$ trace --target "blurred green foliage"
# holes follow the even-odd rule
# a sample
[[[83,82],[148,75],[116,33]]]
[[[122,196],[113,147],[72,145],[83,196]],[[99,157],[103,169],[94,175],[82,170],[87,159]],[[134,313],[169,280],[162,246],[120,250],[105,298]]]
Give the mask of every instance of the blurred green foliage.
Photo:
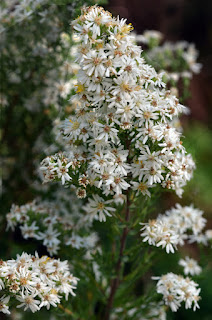
[[[198,207],[205,211],[209,220],[212,219],[212,180],[212,167],[211,163],[212,155],[212,132],[207,126],[202,123],[193,121],[194,122],[189,123],[185,129],[184,134],[185,137],[184,142],[186,148],[192,155],[194,159],[196,164],[196,168],[193,179],[189,182],[185,189],[183,199],[187,202],[192,202]]]

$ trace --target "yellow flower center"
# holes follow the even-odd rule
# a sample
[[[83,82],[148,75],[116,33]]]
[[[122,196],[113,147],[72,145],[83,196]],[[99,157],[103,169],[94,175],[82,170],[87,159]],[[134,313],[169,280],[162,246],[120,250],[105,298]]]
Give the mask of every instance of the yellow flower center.
[[[139,190],[142,191],[143,191],[147,190],[147,186],[143,183],[140,183],[138,187]]]
[[[77,86],[77,93],[81,93],[82,92],[85,90],[84,85],[83,85],[79,83],[80,84],[75,85]]]
[[[78,121],[73,122],[70,118],[69,123],[70,121],[73,125],[72,128],[73,130],[77,130],[78,129],[80,125]]]
[[[99,202],[97,208],[98,210],[102,210],[104,208],[104,204],[101,202]]]

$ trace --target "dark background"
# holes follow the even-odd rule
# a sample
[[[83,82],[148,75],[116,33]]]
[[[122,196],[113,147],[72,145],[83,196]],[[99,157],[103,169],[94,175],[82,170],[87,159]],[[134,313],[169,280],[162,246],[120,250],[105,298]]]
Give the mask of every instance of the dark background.
[[[202,73],[196,76],[192,82],[192,97],[188,104],[192,110],[192,118],[202,121],[209,125],[211,119],[212,91],[212,5],[212,1],[208,0],[123,0],[110,0],[107,7],[113,14],[128,19],[128,23],[131,21],[137,34],[141,34],[145,30],[158,30],[164,34],[165,40],[174,41],[186,40],[195,44],[200,53],[199,60],[203,65]]]

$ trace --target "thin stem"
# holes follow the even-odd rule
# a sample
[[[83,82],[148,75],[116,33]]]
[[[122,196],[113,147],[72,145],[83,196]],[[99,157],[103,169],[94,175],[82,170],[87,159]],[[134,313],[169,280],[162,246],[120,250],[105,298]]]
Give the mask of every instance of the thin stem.
[[[80,320],[85,320],[81,318],[80,318],[69,309],[65,307],[61,304],[59,304],[58,307],[62,310],[68,315],[73,316],[70,318]]]
[[[64,306],[60,304],[57,306],[67,314],[69,315],[73,315],[72,311],[64,307]]]
[[[109,320],[110,319],[110,315],[111,309],[112,309],[116,291],[118,289],[120,282],[120,277],[122,261],[124,251],[126,243],[127,236],[129,231],[129,229],[128,225],[123,229],[123,232],[120,241],[121,245],[120,246],[119,256],[115,269],[116,274],[116,278],[111,281],[110,290],[110,294],[108,300],[107,306],[106,307],[105,320]],[[126,204],[125,220],[128,224],[130,218],[130,207],[129,190],[127,190],[126,197],[127,197]]]

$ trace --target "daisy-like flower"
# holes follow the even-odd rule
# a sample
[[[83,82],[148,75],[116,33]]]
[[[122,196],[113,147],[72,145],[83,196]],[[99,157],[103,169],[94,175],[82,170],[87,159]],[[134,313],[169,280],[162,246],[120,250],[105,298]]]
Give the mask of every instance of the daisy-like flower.
[[[8,296],[3,295],[0,299],[0,312],[1,312],[5,314],[10,314],[9,307],[8,305],[7,305],[10,299],[10,297]]]
[[[126,190],[131,186],[119,175],[114,175],[116,176],[111,176],[111,178],[107,180],[106,185],[109,188],[104,191],[104,192],[106,195],[110,194],[110,189],[112,186],[112,188],[115,192],[118,195],[122,194],[122,190]]]
[[[202,269],[198,264],[196,260],[193,259],[188,257],[187,255],[185,258],[186,259],[180,259],[179,264],[181,266],[184,268],[184,274],[187,275],[189,274],[194,275],[199,275],[201,273]]]
[[[174,247],[176,250],[176,246],[179,242],[179,236],[176,234],[170,234],[166,232],[165,232],[160,235],[161,240],[157,243],[156,247],[162,246],[162,248],[166,248],[166,252],[169,253],[169,252],[174,253]]]
[[[61,130],[63,130],[65,136],[66,136],[73,139],[77,139],[78,135],[80,134],[82,125],[80,121],[79,121],[73,117],[70,119],[65,119],[61,126]]]
[[[129,102],[125,101],[121,101],[120,103],[117,103],[117,107],[116,114],[119,115],[120,115],[120,119],[121,123],[130,122],[135,114],[135,105],[131,104],[129,100]]]
[[[85,55],[83,57],[84,62],[83,60],[84,65],[83,70],[85,70],[87,75],[90,76],[93,74],[96,77],[100,76],[101,77],[104,75],[105,71],[104,62],[106,62],[106,55],[103,50],[99,52],[92,50],[94,51],[91,51]]]
[[[105,140],[105,142],[107,142],[111,140],[113,142],[117,141],[118,138],[117,135],[118,130],[113,127],[113,123],[109,124],[111,125],[106,124],[104,125],[100,123],[96,123],[96,127],[98,128],[98,134],[97,139],[100,140]]]
[[[51,306],[56,307],[57,307],[57,304],[60,303],[60,297],[58,295],[57,290],[53,289],[52,288],[49,292],[45,292],[42,296],[42,300],[40,304],[40,308],[42,308],[44,306],[49,310]]]
[[[57,160],[58,166],[56,169],[58,177],[59,178],[61,178],[62,184],[65,184],[66,181],[69,181],[73,179],[69,176],[68,172],[68,168],[73,164],[70,162],[64,166],[60,160],[60,159]]]
[[[97,195],[93,195],[93,199],[89,198],[88,200],[89,200],[87,204],[83,208],[83,209],[86,213],[86,219],[92,221],[95,219],[101,221],[106,221],[106,216],[112,216],[112,213],[115,212],[116,209],[108,205],[112,203],[112,201],[110,200],[106,200],[106,201],[101,197]]]
[[[156,152],[156,151],[151,152],[148,146],[146,146],[144,150],[144,148],[140,149],[140,155],[137,159],[143,162],[147,162],[147,166],[154,168],[156,170],[161,167],[162,159],[160,157],[160,151]]]
[[[21,294],[16,297],[17,300],[21,302],[22,303],[18,305],[17,308],[21,308],[24,307],[24,311],[27,311],[25,310],[30,309],[33,313],[39,310],[40,310],[40,301],[33,298],[38,294],[36,293],[29,293],[31,294],[24,293],[22,290]]]
[[[74,248],[78,249],[84,247],[84,239],[81,237],[77,235],[73,234],[72,235],[69,239],[66,240],[66,244],[67,246],[70,245]]]
[[[51,224],[45,232],[38,232],[36,238],[40,240],[43,240],[43,244],[47,246],[49,246],[56,245],[60,243],[60,239],[59,241],[58,237],[60,234],[60,233],[56,231],[58,230],[54,230],[52,225]]]
[[[16,280],[19,285],[23,291],[24,288],[25,292],[32,292],[33,290],[34,284],[35,286],[35,281],[33,275],[28,269],[28,268],[23,267],[19,267],[19,268],[16,272]]]
[[[78,183],[79,181],[79,185],[83,186],[85,189],[88,184],[89,184],[89,180],[85,174],[84,174],[79,178]]]
[[[36,233],[37,230],[39,229],[38,226],[37,226],[35,221],[29,226],[28,224],[24,224],[24,225],[20,227],[22,234],[25,239],[27,239],[31,237],[35,237]]]
[[[155,183],[160,183],[164,178],[162,174],[163,172],[163,170],[158,168],[156,169],[152,166],[151,166],[141,169],[143,172],[143,181],[149,184],[150,185],[157,184]]]

